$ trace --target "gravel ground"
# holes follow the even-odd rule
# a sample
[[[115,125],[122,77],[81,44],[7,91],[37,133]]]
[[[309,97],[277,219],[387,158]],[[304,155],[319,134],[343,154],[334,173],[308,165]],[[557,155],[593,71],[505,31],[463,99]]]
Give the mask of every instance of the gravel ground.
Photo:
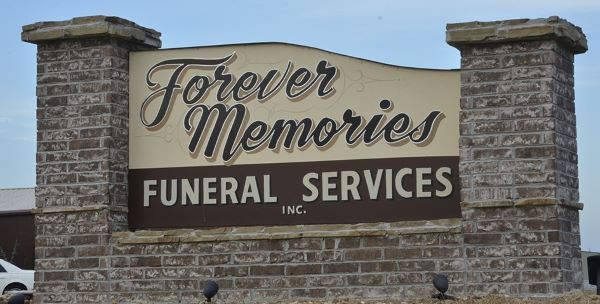
[[[370,301],[354,299],[347,299],[320,301],[291,301],[279,302],[276,304],[443,304],[529,304],[600,304],[600,297],[591,292],[579,292],[581,291],[567,294],[561,297],[546,299],[531,299],[527,300],[501,296],[493,295],[481,298],[465,299],[460,299],[452,301],[442,301],[435,299],[396,300],[386,300]],[[0,296],[0,304],[8,303],[8,296]],[[214,304],[219,304],[216,300]]]
[[[434,304],[438,304],[442,303],[447,304],[543,304],[600,304],[600,297],[592,293],[578,291],[567,294],[561,297],[547,299],[531,299],[527,300],[495,295],[486,296],[482,298],[464,299],[442,301],[435,299],[396,300],[384,300],[372,301],[347,299],[341,300],[317,301],[293,301],[279,302],[276,304]]]

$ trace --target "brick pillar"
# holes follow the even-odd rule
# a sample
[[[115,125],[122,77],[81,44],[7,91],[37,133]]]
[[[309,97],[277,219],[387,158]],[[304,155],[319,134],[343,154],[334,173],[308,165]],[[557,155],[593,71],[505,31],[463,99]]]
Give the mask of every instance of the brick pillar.
[[[559,294],[580,287],[582,282],[580,253],[579,216],[578,211],[584,206],[579,203],[575,114],[574,109],[573,66],[574,54],[586,52],[587,48],[586,38],[581,29],[556,16],[545,19],[529,19],[451,24],[447,25],[447,42],[461,51],[460,173],[462,189],[463,227],[468,280],[466,294],[496,292],[508,294],[531,295]]]
[[[128,117],[128,53],[132,50],[154,49],[160,47],[160,33],[116,17],[94,16],[59,22],[41,22],[23,27],[22,41],[38,44],[37,63],[37,131],[36,244],[36,284],[35,303],[112,303],[110,297],[111,286],[110,281],[109,240],[112,232],[127,230]]]

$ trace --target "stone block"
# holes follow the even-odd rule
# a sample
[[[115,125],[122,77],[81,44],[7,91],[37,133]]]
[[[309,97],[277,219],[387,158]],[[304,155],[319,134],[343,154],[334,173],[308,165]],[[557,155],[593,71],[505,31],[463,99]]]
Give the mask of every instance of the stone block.
[[[386,278],[384,274],[366,274],[362,275],[349,275],[347,278],[349,284],[355,286],[371,286],[382,285],[386,280]]]
[[[197,258],[198,257],[193,255],[190,255],[186,256],[166,256],[162,258],[162,265],[167,266],[194,266],[198,265]]]
[[[217,277],[244,277],[249,275],[249,267],[245,266],[220,266],[214,268],[214,276]],[[255,275],[257,274],[252,274]]]
[[[479,110],[464,111],[460,113],[460,122],[475,122],[482,121],[486,122],[492,120],[499,119],[499,113],[497,109],[483,109]]]
[[[161,258],[158,256],[143,256],[139,257],[133,257],[130,259],[130,263],[131,267],[158,267],[162,265],[161,262]]]
[[[482,245],[503,244],[503,235],[498,233],[465,233],[464,236],[464,241],[466,245],[475,245],[473,244]]]
[[[328,239],[324,239],[324,249],[331,249],[338,250],[336,249],[356,248],[360,247],[361,240],[358,238],[326,238]]]
[[[548,242],[548,238],[546,236],[543,232],[519,232],[506,235],[506,244],[524,244],[539,243]]]
[[[308,286],[313,287],[342,287],[347,285],[347,283],[345,277],[337,276],[339,275],[336,275],[332,276],[314,276],[307,278],[307,282]]]
[[[423,257],[428,258],[457,258],[461,256],[463,251],[462,252],[462,248],[458,247],[429,247],[423,249]]]
[[[473,178],[473,186],[476,187],[501,186],[511,185],[514,183],[512,174],[491,174],[489,175],[475,175]]]
[[[306,252],[306,259],[311,261],[320,262],[341,262],[343,259],[343,252],[341,251],[314,251],[310,252]]]
[[[301,264],[299,265],[287,265],[286,268],[286,275],[294,276],[295,275],[300,275],[319,274],[323,273],[322,270],[322,264]]]
[[[413,284],[424,283],[423,277],[422,277],[421,273],[391,273],[386,276],[388,277],[387,278],[386,283],[389,284],[394,285]]]
[[[316,289],[312,288],[314,289],[293,289],[290,294],[291,298],[323,298],[327,296],[327,289]]]
[[[512,77],[512,71],[508,69],[509,70],[495,70],[491,71],[479,70],[469,72],[465,72],[461,73],[461,83],[473,83],[490,82],[494,82],[510,80]]]
[[[473,149],[473,160],[480,160],[482,161],[498,159],[506,159],[513,158],[514,154],[513,149],[507,148],[489,148],[485,149],[483,148],[481,149]]]
[[[304,253],[300,252],[277,252],[273,253],[269,253],[269,259],[271,263],[298,263],[307,261],[306,255]]]
[[[422,249],[420,248],[385,248],[384,251],[384,259],[389,260],[394,260],[413,259],[422,257],[423,253]]]
[[[222,255],[219,254],[215,255],[202,255],[198,257],[198,261],[199,265],[214,265],[227,264],[231,261],[231,256],[229,255],[224,254]]]
[[[69,261],[69,268],[74,269],[81,269],[98,268],[100,265],[100,259],[98,258],[77,258],[79,259],[74,259]]]
[[[467,84],[461,85],[461,96],[470,96],[485,95],[494,94],[499,92],[499,84],[493,83],[488,83],[480,84],[482,83],[477,83],[475,84]]]
[[[510,271],[485,271],[487,272],[482,272],[478,273],[482,282],[487,282],[485,283],[494,282],[504,282],[502,283],[512,282],[516,281],[516,276],[519,275],[514,272]]]
[[[496,69],[501,67],[500,62],[500,58],[496,57],[488,57],[461,57],[461,68],[464,70],[487,69]]]
[[[165,286],[166,290],[174,290],[178,291],[185,290],[195,290],[199,289],[198,285],[199,287],[198,281],[194,280],[166,280],[165,282]]]
[[[383,249],[374,248],[368,249],[363,249],[345,250],[343,259],[346,261],[364,261],[377,260],[382,259],[383,255]]]
[[[483,108],[497,108],[510,106],[514,104],[513,97],[512,95],[494,95],[490,96],[486,96],[468,97],[472,103],[472,107],[462,106],[460,108],[464,110],[472,108],[476,109]]]
[[[255,276],[281,276],[285,274],[285,266],[281,265],[267,265],[263,266],[250,266],[250,275]]]
[[[514,79],[529,79],[548,78],[552,78],[557,73],[556,69],[552,66],[537,66],[533,67],[519,67],[512,70]]]
[[[501,21],[485,22],[474,22],[447,24],[446,40],[449,44],[460,48],[470,45],[495,44],[517,42],[532,40],[557,40],[564,44],[574,53],[581,53],[587,51],[587,40],[581,29],[563,19],[553,16],[554,17],[535,19],[517,19]]]
[[[234,264],[254,264],[267,263],[269,259],[269,257],[268,253],[260,252],[262,253],[256,253],[238,254],[234,254],[232,259]]]
[[[478,232],[505,232],[513,230],[515,228],[516,224],[514,220],[487,220],[483,221],[479,220],[481,221],[477,221],[476,228]]]
[[[49,22],[40,22],[33,24],[23,26],[23,31],[21,37],[23,41],[39,44],[49,41],[58,41],[66,39],[73,39],[85,37],[113,37],[125,40],[129,40],[155,47],[160,47],[160,33],[150,29],[142,27],[132,22],[117,17],[103,16],[91,16],[93,17],[75,18],[67,21]]]

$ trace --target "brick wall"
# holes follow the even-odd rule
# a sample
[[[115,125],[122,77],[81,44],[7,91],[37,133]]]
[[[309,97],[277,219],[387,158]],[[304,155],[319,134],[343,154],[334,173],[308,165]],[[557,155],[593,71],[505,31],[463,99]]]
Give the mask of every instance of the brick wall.
[[[574,54],[585,51],[585,38],[579,29],[561,19],[553,17],[547,19],[506,21],[483,23],[478,22],[448,25],[448,42],[461,50],[460,168],[464,239],[469,277],[467,289],[470,293],[484,293],[495,291],[512,294],[533,295],[557,294],[580,288],[582,283],[578,210],[583,206],[579,203],[573,71]],[[561,36],[562,31],[572,31],[567,35]]]
[[[125,39],[121,36],[136,35],[145,39],[152,39],[153,31],[147,31],[149,38],[140,35],[132,23],[113,17],[77,18],[67,22],[51,24],[55,31],[36,31],[49,24],[39,23],[23,27],[23,41],[38,41],[37,62],[37,118],[36,217],[35,265],[36,275],[36,303],[64,303],[109,302],[109,274],[110,262],[108,245],[112,232],[127,230],[128,111],[128,66],[130,50],[148,49],[152,46],[138,39]],[[70,36],[87,32],[106,31],[105,35],[85,35],[76,39]],[[54,39],[60,34],[62,39]]]
[[[559,294],[582,287],[581,264],[579,244],[578,221],[578,211],[572,207],[554,206],[518,206],[516,207],[502,207],[468,208],[463,211],[465,253],[467,260],[468,281],[466,288],[467,294],[476,294],[480,295],[498,292],[504,294],[540,296],[551,294]]]
[[[557,42],[552,40],[528,42],[516,42],[497,45],[473,46],[462,50],[461,68],[462,72],[460,128],[461,132],[461,165],[463,169],[462,196],[465,201],[501,200],[539,197],[554,198],[570,202],[578,202],[577,151],[575,125],[573,77],[573,55]]]
[[[38,134],[36,210],[36,303],[197,303],[204,280],[215,278],[221,286],[219,300],[226,303],[252,303],[286,299],[354,297],[379,298],[426,297],[432,292],[431,277],[440,271],[449,274],[452,293],[461,295],[499,292],[527,296],[538,296],[565,292],[581,285],[578,217],[577,162],[573,91],[573,54],[586,51],[585,37],[577,27],[557,18],[448,25],[448,42],[461,50],[461,59],[460,169],[463,219],[366,225],[329,225],[278,227],[228,228],[212,230],[128,231],[127,222],[128,51],[160,47],[159,33],[119,18],[98,16],[24,26],[22,40],[38,44]]]
[[[112,232],[126,229],[128,136],[128,50],[131,46],[119,40],[91,38],[78,40],[54,41],[38,45],[38,113],[38,139],[36,205],[40,213],[36,215],[36,290],[40,295],[37,299],[52,302],[106,302],[109,285],[108,280],[109,251],[107,246]],[[84,294],[55,293],[62,290],[81,291],[94,291]]]
[[[113,244],[111,259],[111,289],[117,302],[136,301],[147,301],[153,303],[191,303],[202,299],[201,290],[203,282],[208,279],[216,279],[221,289],[216,299],[221,303],[251,303],[290,299],[341,298],[353,297],[386,298],[418,297],[434,293],[431,281],[435,273],[447,272],[455,285],[452,290],[460,293],[466,277],[463,255],[462,236],[458,233],[431,233],[382,237],[304,238],[276,240],[254,240],[199,242],[181,242],[149,244]]]

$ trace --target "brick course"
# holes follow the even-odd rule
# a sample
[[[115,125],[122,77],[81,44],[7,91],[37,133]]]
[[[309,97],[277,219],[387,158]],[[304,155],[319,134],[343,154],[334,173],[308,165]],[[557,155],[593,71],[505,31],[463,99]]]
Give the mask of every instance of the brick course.
[[[166,301],[174,295],[182,299],[187,295],[193,295],[200,299],[200,287],[205,280],[213,277],[225,291],[219,293],[219,300],[227,303],[236,302],[249,303],[256,299],[273,300],[280,298],[326,298],[355,296],[374,297],[404,297],[426,290],[427,294],[433,291],[429,285],[434,273],[447,272],[457,284],[453,289],[456,293],[462,290],[461,283],[466,280],[464,262],[462,255],[462,243],[455,233],[422,234],[385,237],[309,238],[282,240],[248,240],[210,243],[142,244],[127,244],[113,243],[112,268],[113,285],[128,292],[143,292],[146,285],[127,284],[131,280],[152,280],[155,288],[146,295],[153,301]],[[155,246],[170,246],[159,256],[147,256],[149,246],[153,252]],[[329,247],[330,242],[345,245]],[[168,285],[179,286],[174,291]]]

